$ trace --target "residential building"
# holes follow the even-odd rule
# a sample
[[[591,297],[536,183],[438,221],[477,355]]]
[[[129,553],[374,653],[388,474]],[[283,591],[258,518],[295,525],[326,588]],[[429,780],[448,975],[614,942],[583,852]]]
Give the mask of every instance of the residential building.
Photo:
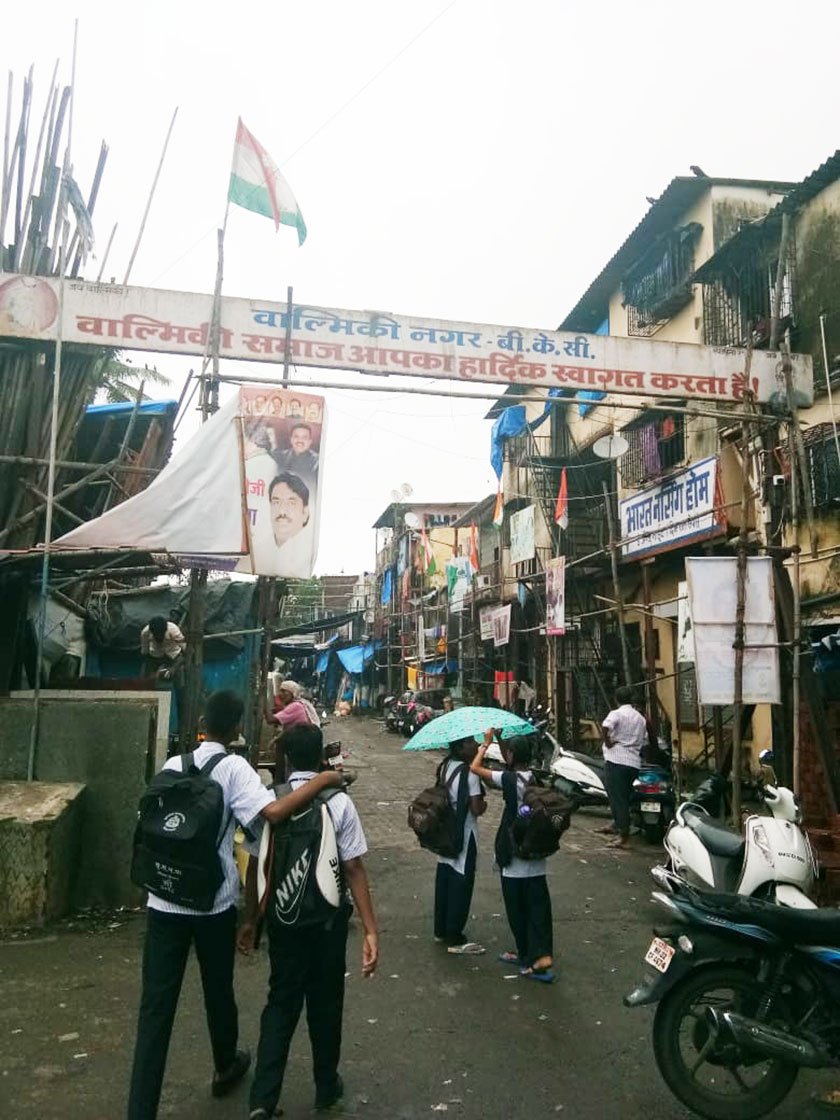
[[[555,401],[548,407],[525,387],[513,385],[488,414],[497,419],[505,406],[522,405],[527,427],[505,443],[502,584],[545,619],[544,558],[559,554],[566,556],[566,635],[548,640],[537,626],[525,626],[541,686],[556,706],[560,737],[574,742],[583,721],[596,721],[606,712],[615,686],[626,677],[645,684],[651,721],[678,742],[686,757],[721,761],[731,737],[731,711],[698,709],[692,664],[677,664],[676,626],[688,554],[733,555],[732,541],[739,531],[745,468],[750,482],[746,531],[755,543],[791,543],[789,467],[778,425],[762,423],[750,437],[746,468],[740,438],[740,408],[674,399],[650,401],[592,394],[586,403]],[[741,348],[768,346],[777,276],[781,293],[779,333],[794,350],[814,353],[817,372],[822,369],[819,309],[830,308],[840,286],[840,160],[834,157],[801,184],[693,176],[675,178],[559,325],[561,330]],[[802,412],[808,475],[803,499],[809,496],[818,555],[812,565],[802,563],[804,605],[839,588],[837,500],[840,479],[831,412],[824,389],[813,407]],[[651,492],[689,467],[708,478],[715,525],[700,539],[686,536],[674,519],[654,536],[628,531],[627,513],[634,497]],[[527,564],[512,562],[509,550],[511,516],[526,503],[536,508],[534,556]],[[790,735],[790,724],[765,705],[751,712],[746,732],[754,751]],[[554,524],[554,502],[564,468],[568,487],[569,528],[559,531]],[[779,270],[781,218],[790,214],[793,234]],[[828,329],[829,353],[840,352],[840,308]],[[605,445],[602,437],[622,438]]]
[[[375,521],[376,538],[375,603],[373,633],[376,640],[377,687],[380,697],[410,688],[442,687],[449,682],[457,684],[458,665],[450,662],[448,644],[450,612],[447,591],[446,564],[469,545],[469,533],[454,526],[471,507],[471,503],[396,502],[389,505]]]

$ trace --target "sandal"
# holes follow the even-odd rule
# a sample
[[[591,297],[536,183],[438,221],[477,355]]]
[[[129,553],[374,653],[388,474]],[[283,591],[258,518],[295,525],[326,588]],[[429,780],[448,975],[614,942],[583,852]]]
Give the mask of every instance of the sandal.
[[[500,963],[521,965],[522,961],[518,953],[513,951],[504,951],[506,952],[499,953],[497,958]]]
[[[454,955],[477,955],[484,954],[487,950],[482,946],[475,942],[467,942],[460,945],[448,947],[447,952]]]
[[[811,1107],[808,1114],[809,1117],[813,1116],[815,1119],[818,1117],[840,1116],[840,1089],[835,1089],[820,1095],[811,1096]]]
[[[525,979],[529,979],[543,983],[551,984],[555,982],[556,978],[555,974],[549,969],[542,969],[536,970],[532,968],[524,968],[520,970],[520,976]]]

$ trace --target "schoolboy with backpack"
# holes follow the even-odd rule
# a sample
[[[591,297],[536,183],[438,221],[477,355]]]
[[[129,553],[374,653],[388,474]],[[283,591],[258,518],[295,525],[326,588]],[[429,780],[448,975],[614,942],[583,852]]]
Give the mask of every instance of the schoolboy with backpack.
[[[131,872],[133,882],[149,891],[142,975],[142,989],[128,1106],[128,1120],[154,1120],[157,1114],[170,1038],[187,959],[194,943],[200,969],[215,1069],[210,1091],[215,1098],[226,1095],[246,1073],[251,1061],[249,1051],[238,1048],[238,1015],[233,988],[239,874],[233,857],[233,836],[237,821],[247,829],[257,819],[279,822],[303,809],[318,793],[341,783],[341,774],[323,774],[297,789],[290,799],[276,800],[246,760],[226,751],[238,736],[244,710],[242,700],[230,691],[219,691],[208,697],[204,712],[205,741],[188,754],[172,757],[154,778],[140,801]]]
[[[502,791],[504,808],[495,843],[496,862],[501,872],[501,886],[506,913],[516,948],[502,952],[498,959],[507,964],[516,964],[524,978],[550,983],[554,981],[552,910],[546,875],[546,858],[557,850],[561,836],[569,825],[570,805],[560,794],[536,783],[530,767],[532,750],[529,736],[519,736],[499,741],[506,767],[505,771],[493,771],[483,765],[484,756],[494,737],[494,732],[488,731],[471,764],[471,773]]]
[[[480,779],[470,774],[469,765],[477,749],[475,738],[467,737],[450,743],[447,756],[437,769],[435,785],[421,792],[409,807],[408,822],[422,846],[438,855],[434,899],[434,938],[453,954],[481,954],[486,950],[466,936],[465,929],[469,916],[475,878],[478,846],[478,817],[482,815],[486,807]]]
[[[270,964],[269,995],[262,1016],[254,1079],[250,1095],[250,1120],[267,1120],[274,1115],[280,1097],[290,1044],[305,1001],[313,1059],[316,1110],[326,1110],[343,1098],[343,1083],[338,1070],[341,1043],[348,923],[352,908],[346,894],[349,889],[363,928],[362,976],[372,976],[378,962],[378,935],[363,857],[368,849],[357,810],[345,792],[329,790],[273,830],[263,827],[259,845],[249,862],[246,892],[246,920],[240,929],[239,946],[244,953],[253,949],[261,924],[267,929]],[[323,738],[319,727],[298,724],[284,732],[284,753],[292,769],[286,784],[275,788],[281,803],[310,781],[323,763]]]

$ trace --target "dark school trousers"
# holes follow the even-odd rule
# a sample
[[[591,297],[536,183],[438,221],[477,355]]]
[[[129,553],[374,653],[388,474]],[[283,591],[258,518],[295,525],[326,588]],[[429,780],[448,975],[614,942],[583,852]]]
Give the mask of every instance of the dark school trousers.
[[[501,877],[502,893],[508,922],[514,937],[517,951],[522,965],[530,967],[537,960],[546,956],[553,956],[553,932],[552,911],[546,875],[523,878]]]
[[[154,1120],[157,1114],[170,1038],[190,946],[194,943],[200,970],[207,1019],[216,1071],[225,1071],[235,1059],[238,1037],[238,1014],[234,996],[233,981],[237,916],[235,907],[216,915],[187,916],[148,909],[142,971],[142,990],[128,1107],[128,1120]]]
[[[268,1000],[262,1013],[255,1071],[250,1094],[250,1110],[262,1108],[272,1117],[279,1100],[291,1042],[305,1001],[308,1028],[313,1058],[313,1074],[317,1090],[328,1093],[335,1087],[340,1057],[348,929],[350,907],[336,915],[329,925],[284,928],[272,923],[268,925],[270,968]]]
[[[629,836],[630,826],[630,806],[633,783],[639,774],[638,768],[612,763],[608,761],[605,764],[605,772],[604,781],[616,830],[621,836]]]
[[[442,939],[449,945],[461,945],[467,940],[464,932],[469,916],[475,878],[477,851],[475,837],[470,834],[466,856],[464,873],[460,874],[447,864],[439,862],[437,866],[435,885],[434,912],[434,936]]]

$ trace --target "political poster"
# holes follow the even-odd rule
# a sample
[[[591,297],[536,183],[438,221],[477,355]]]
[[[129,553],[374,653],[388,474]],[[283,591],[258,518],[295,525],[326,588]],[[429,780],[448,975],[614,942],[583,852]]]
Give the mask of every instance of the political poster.
[[[565,556],[550,559],[546,564],[546,636],[561,636],[565,634]]]

